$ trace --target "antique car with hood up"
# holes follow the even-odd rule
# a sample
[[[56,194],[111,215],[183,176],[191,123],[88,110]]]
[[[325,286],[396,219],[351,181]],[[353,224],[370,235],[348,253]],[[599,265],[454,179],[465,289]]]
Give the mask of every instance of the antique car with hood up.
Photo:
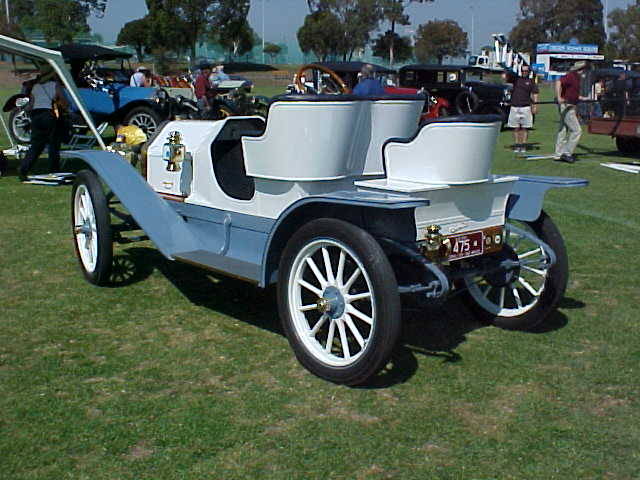
[[[277,283],[277,306],[285,333],[298,359],[309,371],[332,382],[350,385],[365,383],[387,364],[399,339],[403,318],[400,298],[407,297],[424,307],[444,300],[454,293],[464,296],[478,316],[506,329],[526,329],[543,321],[557,306],[567,286],[568,261],[561,233],[543,209],[544,194],[551,188],[585,186],[581,179],[491,174],[491,168],[500,122],[496,115],[462,116],[418,122],[425,98],[420,95],[388,95],[359,97],[348,94],[288,94],[272,99],[267,116],[230,117],[219,121],[176,121],[165,123],[147,143],[146,175],[142,176],[117,152],[89,150],[68,153],[85,166],[77,173],[71,193],[71,231],[81,271],[90,283],[108,286],[112,269],[114,243],[148,237],[168,259],[231,275],[263,288]],[[61,60],[56,54],[0,37],[0,48],[19,50],[50,63],[67,83]]]

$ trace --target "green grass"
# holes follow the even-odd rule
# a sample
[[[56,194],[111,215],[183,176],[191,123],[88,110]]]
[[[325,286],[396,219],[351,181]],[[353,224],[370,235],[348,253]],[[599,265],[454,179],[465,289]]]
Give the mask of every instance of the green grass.
[[[0,180],[0,477],[8,479],[342,479],[638,479],[640,446],[638,286],[639,177],[599,167],[600,162],[619,159],[610,138],[584,134],[579,149],[580,161],[572,166],[548,160],[528,161],[511,155],[511,132],[502,133],[496,152],[495,172],[586,177],[592,184],[586,189],[553,190],[547,197],[546,208],[565,236],[571,264],[571,281],[561,308],[535,333],[509,332],[490,327],[479,328],[462,305],[455,302],[411,318],[394,361],[370,388],[352,389],[329,384],[307,373],[297,362],[280,330],[273,291],[262,291],[240,282],[165,260],[149,242],[116,248],[119,267],[133,276],[125,287],[97,289],[83,280],[75,258],[69,229],[69,187],[50,188],[18,184],[14,162],[9,176]],[[557,114],[551,106],[543,106],[530,140],[548,154],[554,142]]]

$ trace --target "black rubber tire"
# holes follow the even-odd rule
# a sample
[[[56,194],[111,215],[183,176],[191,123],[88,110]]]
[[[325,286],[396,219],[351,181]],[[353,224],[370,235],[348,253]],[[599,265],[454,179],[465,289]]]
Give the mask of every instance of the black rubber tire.
[[[494,315],[480,306],[470,293],[466,293],[463,297],[468,305],[476,315],[479,320],[486,324],[490,324],[506,330],[529,330],[544,321],[557,306],[564,295],[569,277],[569,264],[565,245],[561,233],[548,215],[543,210],[537,220],[532,222],[521,222],[530,228],[539,238],[553,249],[558,260],[550,269],[545,281],[544,289],[537,303],[529,310],[521,315],[510,317]]]
[[[476,93],[472,91],[468,90],[463,90],[456,95],[455,101],[456,111],[461,115],[470,114],[475,112],[479,105],[480,101]]]
[[[135,124],[138,126],[149,136],[153,135],[157,130],[162,121],[160,114],[151,107],[143,106],[138,107],[134,108],[126,114],[123,120],[123,125],[130,125],[132,120],[137,116],[144,114],[146,115],[156,123],[152,130],[151,127],[148,128],[143,125]]]
[[[640,138],[632,137],[627,137],[620,136],[615,137],[616,145],[619,152],[625,154],[629,155],[636,154],[640,153]]]
[[[77,173],[72,191],[71,202],[71,220],[75,251],[82,271],[87,281],[93,284],[103,286],[109,284],[113,261],[113,237],[107,200],[98,176],[92,170],[82,170]],[[97,241],[97,251],[95,267],[90,271],[82,260],[76,233],[75,217],[76,213],[76,196],[79,188],[86,188],[92,203],[95,222]]]
[[[24,110],[15,108],[11,112],[9,118],[9,122],[8,127],[9,133],[16,144],[20,144],[25,145],[30,143],[30,133],[28,138],[19,138],[18,134],[14,130],[14,121],[17,115]]]
[[[278,283],[278,307],[284,331],[294,352],[300,363],[312,373],[324,379],[338,384],[357,385],[364,383],[383,368],[387,364],[396,345],[401,331],[401,308],[396,278],[387,257],[375,239],[366,231],[350,223],[336,219],[322,218],[310,221],[296,232],[287,243],[280,261]],[[289,307],[289,282],[293,274],[292,269],[299,253],[312,242],[325,239],[338,242],[348,247],[356,256],[368,274],[375,303],[376,312],[373,330],[361,355],[353,363],[343,366],[333,366],[321,361],[313,355],[299,338]]]

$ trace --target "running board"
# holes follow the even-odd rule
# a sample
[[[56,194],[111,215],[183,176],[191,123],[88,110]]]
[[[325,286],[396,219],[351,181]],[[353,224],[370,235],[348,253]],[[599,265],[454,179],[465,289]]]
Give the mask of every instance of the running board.
[[[191,251],[176,253],[172,256],[175,260],[212,270],[253,282],[258,283],[261,272],[260,265],[247,262],[230,257],[205,250],[195,250]]]

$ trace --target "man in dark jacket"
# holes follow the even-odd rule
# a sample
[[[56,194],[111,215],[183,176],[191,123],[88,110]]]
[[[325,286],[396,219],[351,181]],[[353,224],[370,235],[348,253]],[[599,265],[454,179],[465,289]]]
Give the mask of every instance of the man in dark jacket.
[[[525,153],[528,136],[528,129],[532,128],[533,124],[533,115],[537,113],[538,88],[531,76],[529,65],[523,65],[521,71],[521,76],[516,77],[513,86],[510,111],[508,121],[508,126],[514,129],[514,139],[515,143],[514,150],[515,153]]]

